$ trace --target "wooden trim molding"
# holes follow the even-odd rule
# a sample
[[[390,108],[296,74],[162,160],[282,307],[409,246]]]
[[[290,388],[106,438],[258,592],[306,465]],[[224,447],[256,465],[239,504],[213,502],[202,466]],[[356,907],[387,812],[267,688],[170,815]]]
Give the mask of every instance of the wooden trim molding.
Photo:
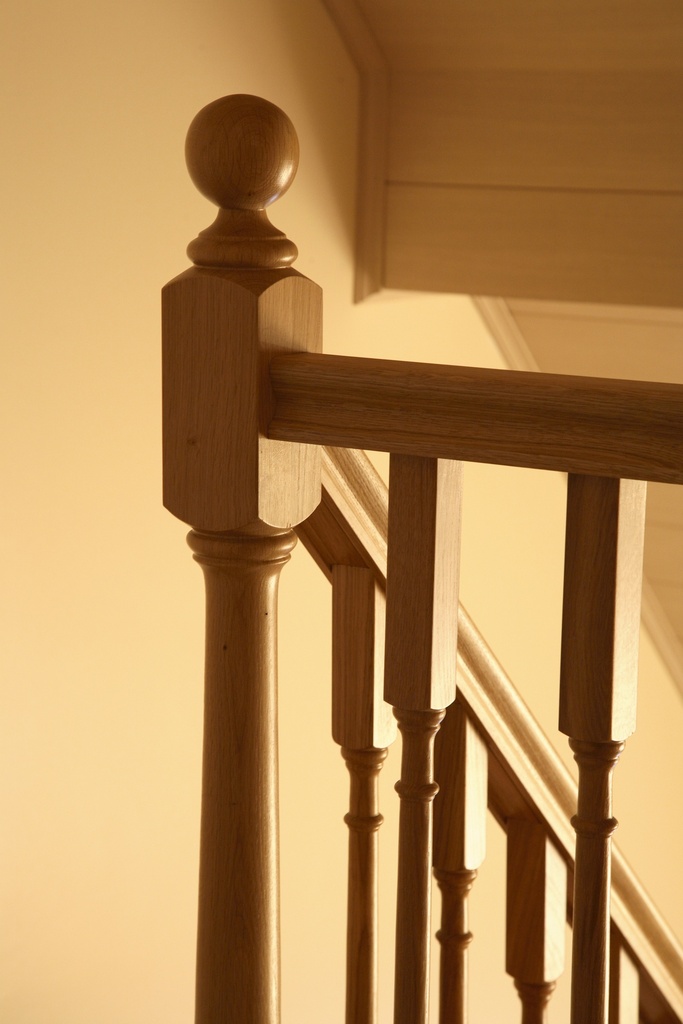
[[[675,685],[683,697],[683,648],[651,584],[645,579],[643,583],[643,589],[641,603],[642,624],[648,633]]]
[[[540,368],[515,319],[506,300],[502,298],[473,296],[472,300],[478,312],[510,369],[540,372]]]
[[[324,4],[344,43],[359,75],[360,102],[358,148],[356,235],[355,299],[358,303],[383,287],[384,266],[385,210],[385,185],[388,139],[389,74],[386,59],[364,16],[356,4],[339,0],[324,0]]]

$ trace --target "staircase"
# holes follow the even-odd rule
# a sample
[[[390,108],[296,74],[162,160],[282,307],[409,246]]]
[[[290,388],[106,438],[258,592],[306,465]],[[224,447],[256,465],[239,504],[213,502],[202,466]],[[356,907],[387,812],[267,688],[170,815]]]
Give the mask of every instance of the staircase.
[[[188,247],[194,264],[164,289],[164,500],[168,510],[192,527],[188,541],[205,574],[207,590],[206,686],[197,978],[196,1024],[275,1024],[279,1019],[279,963],[276,646],[277,580],[298,535],[333,585],[333,739],[340,745],[350,775],[346,1024],[381,1021],[377,989],[378,775],[398,727],[402,736],[394,1020],[398,1024],[421,1024],[429,1019],[432,875],[442,891],[439,1021],[467,1021],[468,896],[485,855],[483,822],[488,808],[507,832],[506,969],[519,992],[523,1024],[545,1020],[564,961],[565,921],[572,923],[572,1024],[683,1021],[683,953],[613,846],[612,772],[635,725],[637,655],[646,481],[683,482],[683,386],[483,370],[321,355],[320,290],[290,268],[297,249],[268,222],[264,209],[292,183],[298,156],[295,130],[277,106],[239,95],[214,102],[197,115],[188,134],[188,167],[199,190],[219,206],[217,220]],[[579,767],[578,790],[457,599],[462,463],[470,460],[569,473],[559,717]],[[360,451],[363,447],[391,453],[389,492]]]

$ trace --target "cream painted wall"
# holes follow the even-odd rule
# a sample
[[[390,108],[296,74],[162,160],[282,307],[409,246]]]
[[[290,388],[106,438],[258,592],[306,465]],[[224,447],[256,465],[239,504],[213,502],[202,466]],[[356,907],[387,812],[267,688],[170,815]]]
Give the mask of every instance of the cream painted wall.
[[[184,1024],[192,1018],[201,710],[202,582],[183,540],[185,528],[163,511],[160,500],[159,287],[185,267],[184,246],[214,215],[188,182],[182,159],[183,133],[197,109],[220,94],[259,92],[288,110],[301,136],[302,158],[298,180],[272,214],[300,247],[298,267],[326,290],[326,350],[500,366],[500,358],[466,297],[384,294],[357,308],[351,302],[357,78],[318,0],[196,0],[191,4],[174,0],[24,0],[3,9],[5,118],[2,400],[1,606],[3,711],[0,866],[3,927],[0,933],[0,1020],[18,1024]],[[345,771],[329,735],[329,589],[301,549],[282,578],[283,989],[285,1021],[342,1020],[342,979]],[[554,730],[559,612],[545,613],[561,587],[562,481],[472,466],[467,477],[463,598],[548,731]],[[672,792],[652,792],[653,766],[670,773],[682,710],[655,656],[647,647],[646,753],[632,758],[628,794],[643,786],[647,805],[623,834],[651,870],[652,885],[683,932],[682,894],[666,899],[680,857],[652,841]],[[497,856],[487,863],[473,898],[473,926],[483,938],[472,954],[477,1008],[490,1021],[516,1002],[502,970],[501,932],[490,911],[502,891],[502,844],[492,830]],[[389,1019],[393,880],[389,864],[384,885],[383,1019]],[[395,753],[384,773],[386,815],[383,849],[390,854],[395,817],[391,788],[398,769]]]

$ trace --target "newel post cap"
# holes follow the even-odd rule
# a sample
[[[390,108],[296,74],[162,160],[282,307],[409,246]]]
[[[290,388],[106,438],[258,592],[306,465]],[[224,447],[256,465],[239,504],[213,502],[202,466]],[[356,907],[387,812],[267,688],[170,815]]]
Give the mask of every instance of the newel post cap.
[[[320,451],[316,446],[285,443],[267,437],[273,402],[268,369],[272,355],[321,351],[322,299],[320,288],[289,266],[298,252],[292,242],[270,224],[265,208],[287,190],[295,175],[299,152],[296,134],[289,118],[274,104],[250,95],[224,96],[202,109],[192,121],[187,137],[187,161],[191,176],[200,192],[220,207],[216,221],[192,242],[187,251],[195,264],[166,285],[162,297],[163,375],[164,504],[174,515],[198,531],[217,532],[267,527],[287,529],[308,517],[320,501]]]
[[[185,152],[188,170],[197,189],[220,209],[215,222],[190,243],[187,253],[197,266],[223,267],[282,268],[289,266],[297,256],[297,247],[269,222],[265,209],[286,192],[295,176],[299,158],[299,144],[295,129],[287,115],[276,105],[262,98],[244,94],[221,97],[206,106],[194,117],[187,134]]]

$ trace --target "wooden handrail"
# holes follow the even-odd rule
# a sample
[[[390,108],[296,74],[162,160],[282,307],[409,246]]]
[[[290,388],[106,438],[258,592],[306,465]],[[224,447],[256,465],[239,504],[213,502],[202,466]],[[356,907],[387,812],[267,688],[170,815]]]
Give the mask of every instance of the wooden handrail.
[[[572,871],[575,834],[569,822],[576,809],[577,789],[575,782],[461,604],[459,615],[458,648],[458,695],[486,739],[489,750],[489,808],[502,824],[512,817],[531,817],[544,822]],[[346,554],[372,567],[381,585],[386,574],[387,489],[363,452],[326,448],[323,457],[323,503],[313,516],[296,528],[297,534],[328,576],[336,553],[326,548],[325,516],[342,526],[349,545]],[[662,1021],[662,999],[679,1019],[683,1019],[683,949],[659,913],[615,844],[612,868],[612,920],[644,974],[640,1001],[648,1021]]]
[[[275,355],[269,369],[275,410],[267,434],[274,439],[441,458],[683,484],[683,385],[462,367],[318,354]]]

